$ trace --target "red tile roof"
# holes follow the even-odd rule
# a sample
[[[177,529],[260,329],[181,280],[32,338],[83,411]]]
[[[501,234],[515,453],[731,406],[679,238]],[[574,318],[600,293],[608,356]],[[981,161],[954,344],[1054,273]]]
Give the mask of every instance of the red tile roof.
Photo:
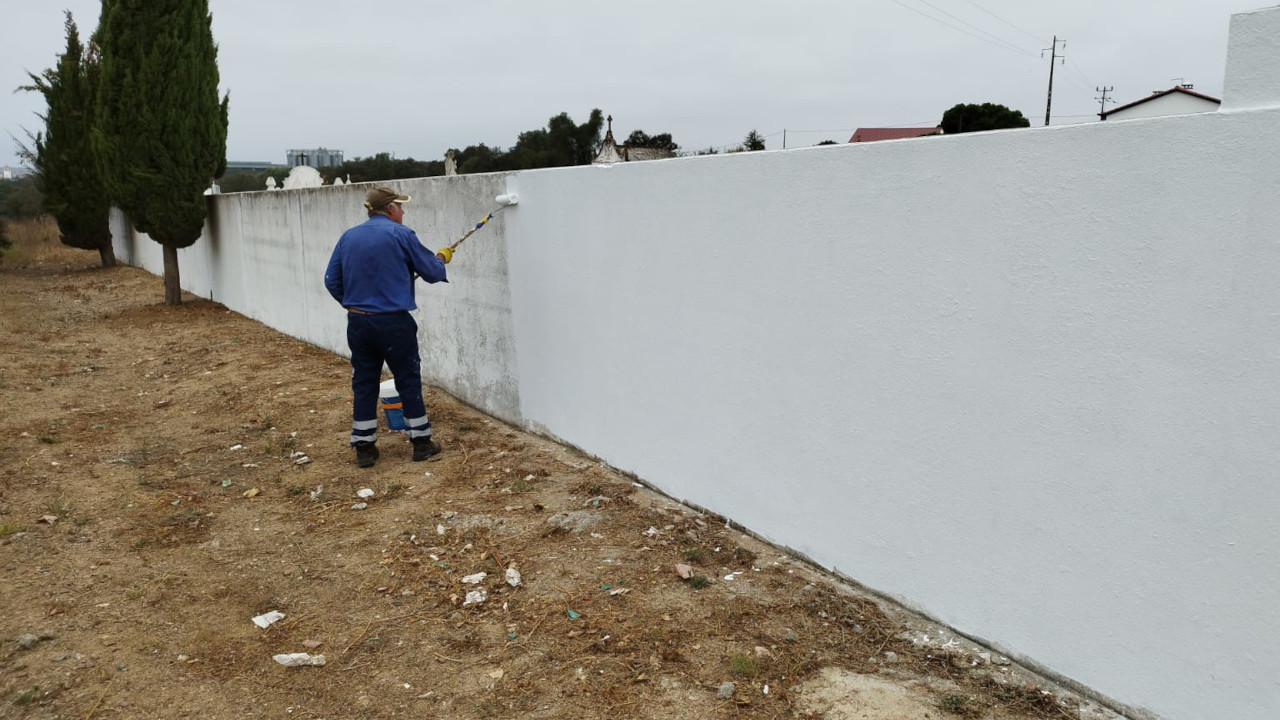
[[[941,134],[942,130],[939,126],[930,128],[858,128],[850,139],[850,143],[914,138],[934,134]]]

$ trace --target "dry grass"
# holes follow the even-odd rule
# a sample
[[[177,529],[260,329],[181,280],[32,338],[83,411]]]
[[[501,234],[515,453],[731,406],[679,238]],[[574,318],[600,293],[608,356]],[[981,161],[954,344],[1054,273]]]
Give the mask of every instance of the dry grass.
[[[0,267],[19,267],[39,263],[67,260],[67,253],[75,253],[72,249],[62,245],[59,239],[59,233],[56,222],[50,215],[41,217],[17,220],[5,220],[5,235],[13,245],[0,255]]]

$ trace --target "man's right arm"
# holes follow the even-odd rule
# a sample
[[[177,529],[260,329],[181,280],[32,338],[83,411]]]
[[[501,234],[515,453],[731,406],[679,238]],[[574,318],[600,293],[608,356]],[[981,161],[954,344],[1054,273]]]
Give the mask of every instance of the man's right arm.
[[[423,246],[413,231],[408,229],[407,237],[402,235],[400,240],[408,255],[412,270],[428,283],[447,282],[447,274],[443,261]]]

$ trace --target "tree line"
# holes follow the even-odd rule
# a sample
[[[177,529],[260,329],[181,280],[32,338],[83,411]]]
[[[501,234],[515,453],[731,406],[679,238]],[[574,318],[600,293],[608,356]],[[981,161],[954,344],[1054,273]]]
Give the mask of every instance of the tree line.
[[[585,123],[576,123],[566,111],[550,118],[544,127],[519,133],[515,144],[507,149],[482,143],[451,150],[459,174],[485,173],[590,164],[601,150],[604,119],[601,109],[592,109]],[[328,184],[339,178],[352,182],[364,182],[445,175],[445,160],[422,161],[411,158],[395,158],[387,151],[372,156],[352,159],[335,166],[316,168]],[[288,168],[249,173],[237,173],[218,180],[221,192],[261,191],[269,176],[281,182]],[[662,149],[675,153],[680,148],[669,133],[649,134],[637,128],[625,140],[626,146]]]
[[[98,250],[104,267],[115,263],[109,226],[110,206],[120,207],[136,231],[145,233],[163,247],[165,304],[176,305],[182,301],[176,251],[199,240],[208,210],[205,192],[213,178],[224,174],[229,97],[218,95],[219,76],[207,0],[103,0],[97,29],[85,43],[70,12],[65,13],[66,45],[55,66],[39,74],[29,73],[32,84],[21,89],[41,93],[46,103],[43,132],[30,136],[20,152],[35,170],[43,210],[56,218],[62,242],[73,247]]]
[[[550,118],[545,127],[519,133],[516,143],[507,149],[482,143],[451,150],[459,174],[483,173],[590,164],[602,148],[603,115],[601,109],[593,109],[585,122],[578,124],[564,111]],[[390,152],[381,152],[372,156],[354,158],[335,166],[317,168],[326,184],[340,178],[350,182],[365,182],[445,175],[445,160],[417,160],[413,158],[394,158]],[[261,191],[269,176],[282,183],[290,168],[274,168],[266,171],[233,173],[218,180],[221,192]],[[640,128],[629,133],[623,145],[632,148],[651,148],[676,153],[681,149],[670,133],[650,134]],[[728,152],[765,150],[765,140],[757,131],[751,130],[741,144]],[[695,154],[717,154],[718,150],[711,148]]]

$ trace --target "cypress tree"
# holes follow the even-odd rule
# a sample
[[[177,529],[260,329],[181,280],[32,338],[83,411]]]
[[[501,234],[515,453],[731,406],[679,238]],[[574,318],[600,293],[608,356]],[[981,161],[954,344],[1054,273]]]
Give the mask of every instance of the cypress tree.
[[[104,0],[99,30],[102,59],[95,144],[111,200],[127,214],[135,229],[148,235],[163,246],[166,305],[181,304],[177,249],[193,245],[200,237],[209,205],[203,191],[224,172],[228,97],[218,98],[217,48],[213,40],[207,0]]]
[[[98,251],[104,268],[115,265],[109,222],[110,205],[98,167],[93,158],[91,139],[95,114],[95,93],[99,70],[98,55],[92,41],[87,49],[81,42],[76,24],[68,10],[65,20],[67,45],[55,68],[46,70],[40,75],[28,73],[34,84],[21,89],[40,92],[46,101],[45,130],[34,137],[35,152],[29,154],[37,172],[37,186],[43,192],[42,207],[57,220],[61,242],[71,247]]]

